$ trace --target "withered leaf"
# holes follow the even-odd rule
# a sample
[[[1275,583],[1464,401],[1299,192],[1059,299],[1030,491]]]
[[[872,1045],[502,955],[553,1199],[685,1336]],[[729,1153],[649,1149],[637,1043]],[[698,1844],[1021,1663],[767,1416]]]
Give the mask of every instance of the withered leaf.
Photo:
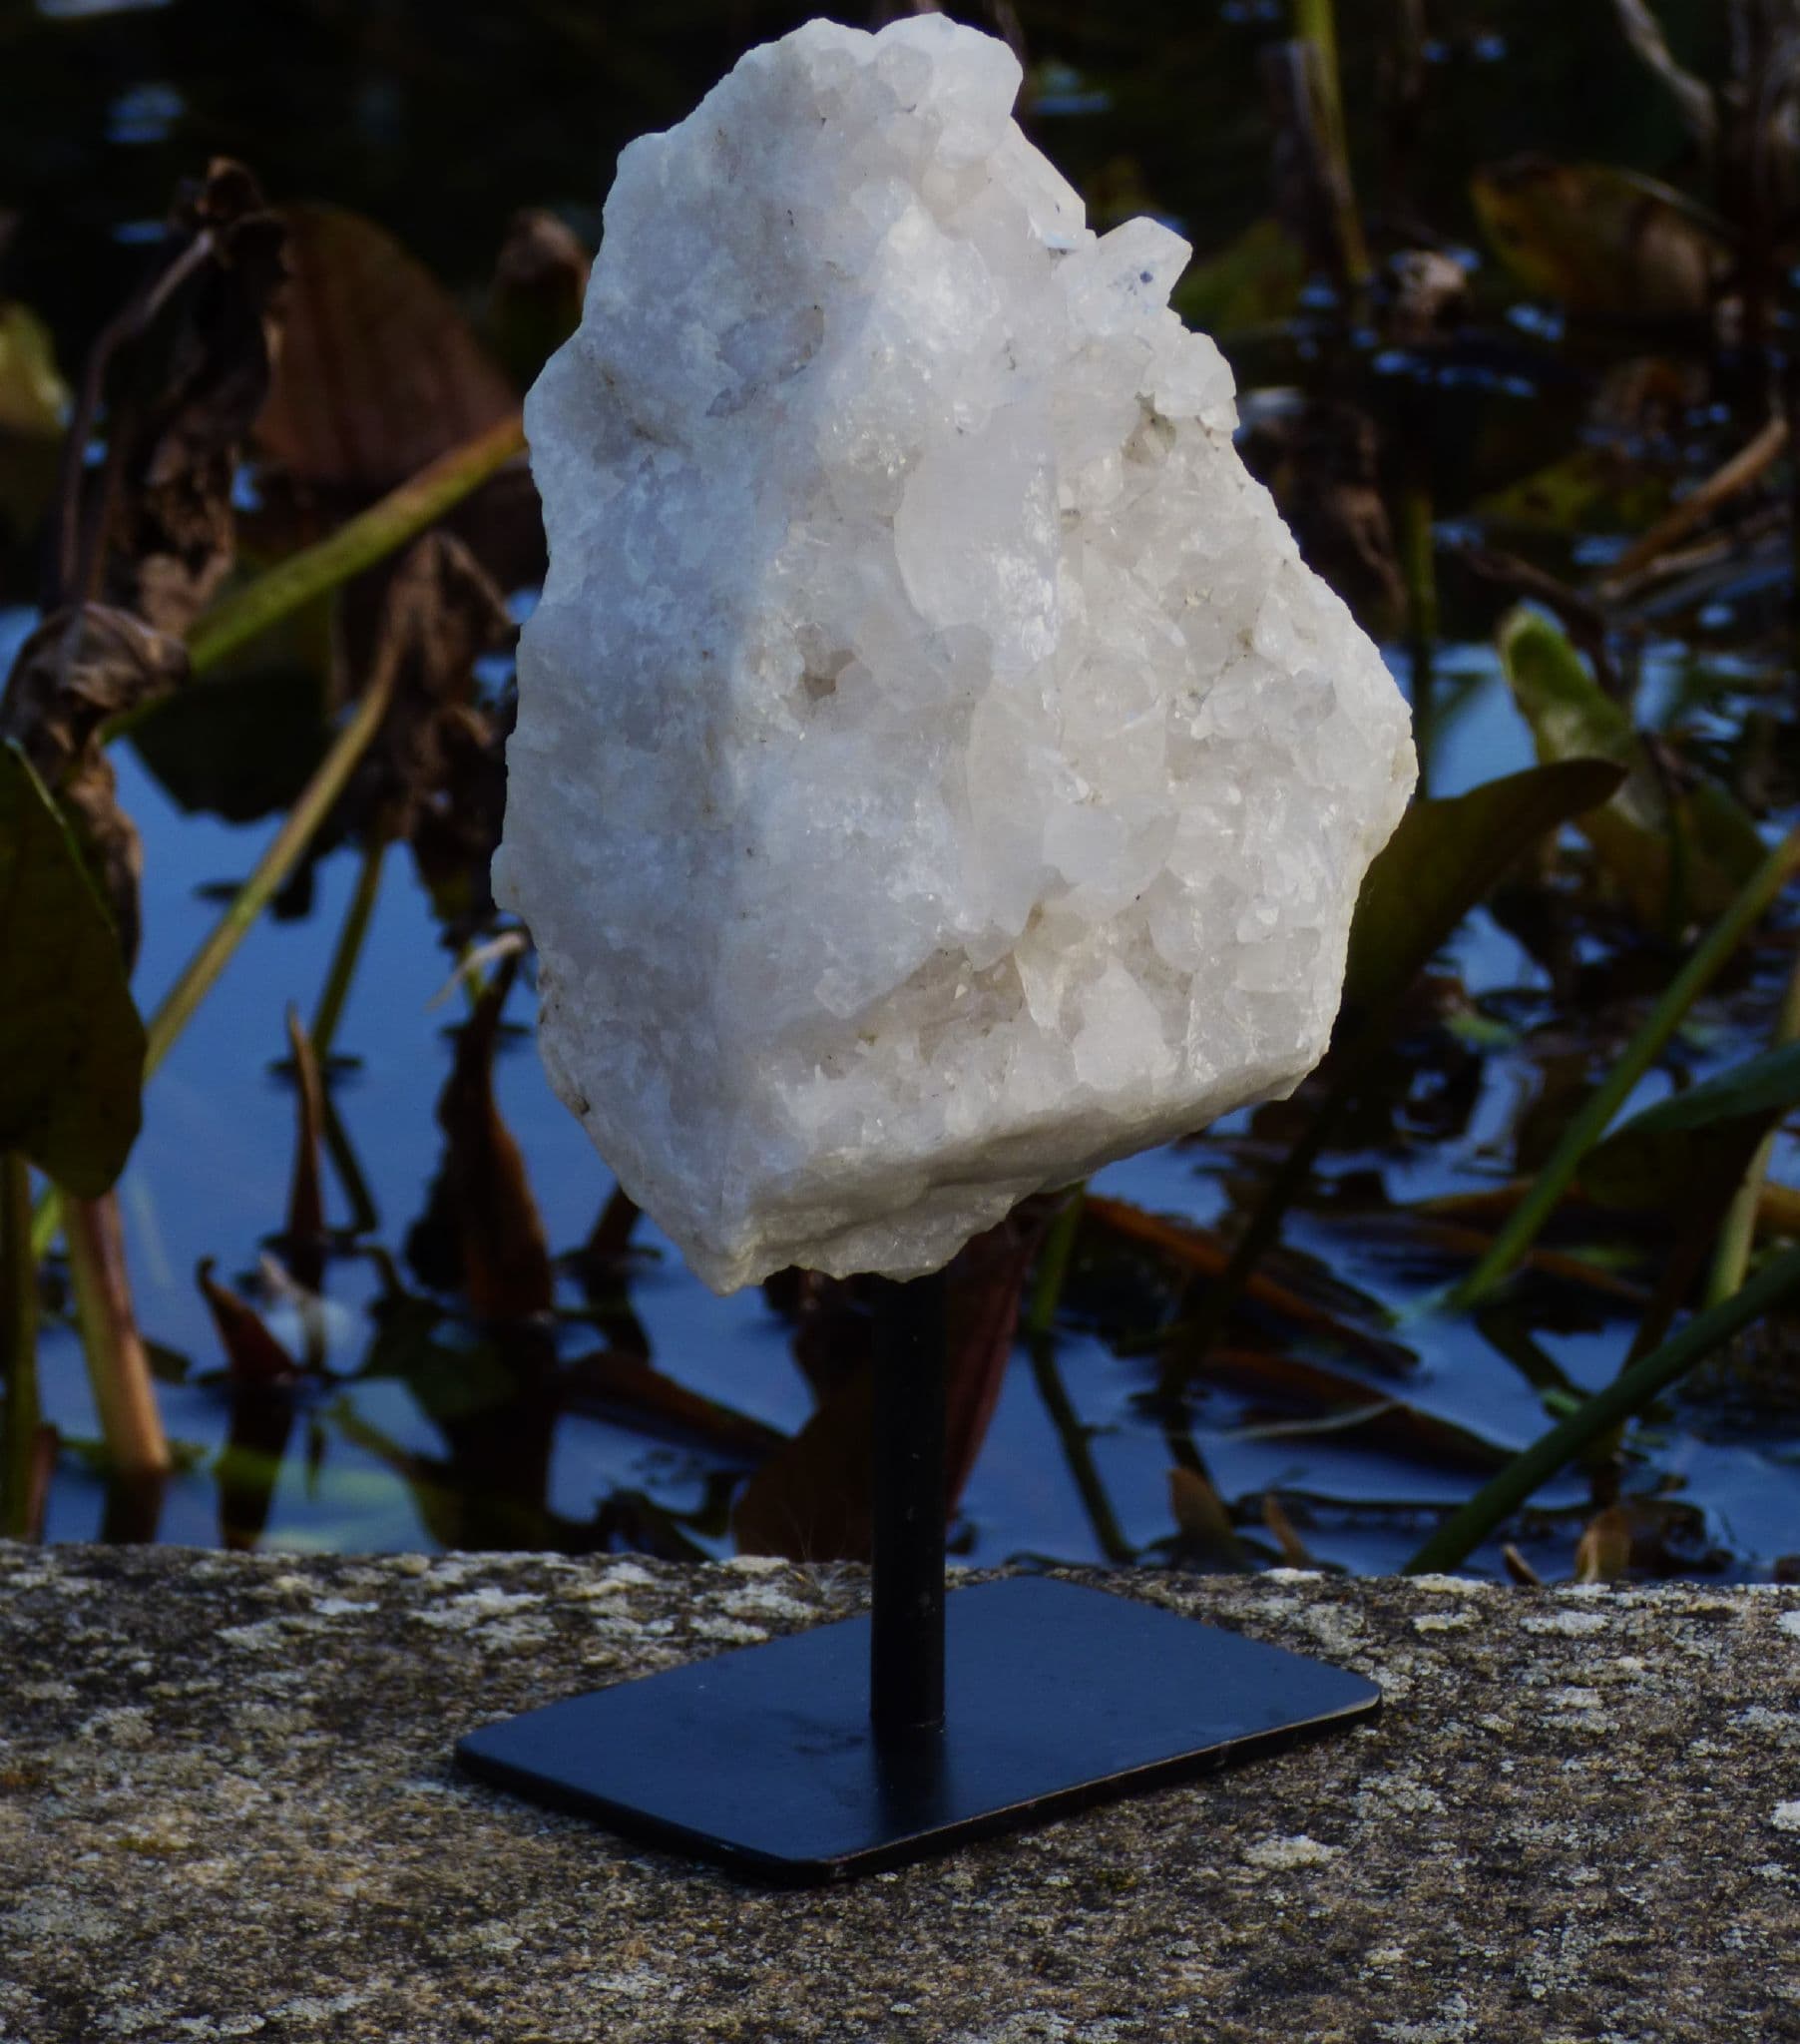
[[[613,1349],[574,1359],[562,1367],[558,1386],[566,1410],[624,1416],[639,1430],[701,1443],[722,1454],[756,1461],[780,1447],[784,1437],[770,1426],[678,1383],[640,1355]]]
[[[1290,1567],[1307,1568],[1314,1566],[1313,1558],[1275,1491],[1265,1492],[1261,1502],[1261,1514],[1265,1526],[1276,1540],[1285,1563]]]
[[[501,1013],[516,970],[516,958],[508,958],[481,997],[470,1020],[459,1030],[453,1069],[438,1105],[438,1120],[447,1140],[442,1192],[455,1235],[463,1286],[475,1314],[487,1320],[513,1320],[548,1311],[554,1297],[554,1272],[544,1228],[530,1186],[523,1154],[500,1114],[493,1091],[493,1061]]]
[[[1592,1584],[1618,1580],[1630,1566],[1633,1528],[1630,1514],[1620,1505],[1612,1505],[1600,1511],[1588,1524],[1577,1543],[1574,1579],[1577,1584]]]
[[[1515,1544],[1506,1542],[1502,1549],[1503,1564],[1510,1579],[1516,1584],[1526,1587],[1542,1587],[1543,1578]]]
[[[362,217],[334,206],[307,204],[281,209],[293,280],[286,297],[283,348],[255,429],[258,447],[294,483],[370,498],[395,486],[439,456],[508,416],[518,406],[516,394],[449,293],[389,233]]]
[[[872,1535],[871,1432],[874,1421],[873,1370],[865,1356],[843,1375],[799,1432],[760,1465],[739,1497],[731,1518],[739,1552],[778,1554],[795,1560],[868,1559]],[[946,1507],[953,1510],[985,1441],[1011,1352],[1025,1278],[1055,1202],[1034,1200],[968,1244],[949,1268],[946,1444]],[[847,1286],[820,1280],[839,1296]]]
[[[150,315],[125,352],[116,380],[112,432],[99,509],[104,595],[163,631],[182,634],[218,591],[235,559],[232,487],[241,448],[266,394],[279,319],[278,293],[285,278],[284,229],[266,207],[253,176],[237,164],[219,158],[197,185],[183,189],[172,216],[163,293],[154,279],[143,304]],[[90,594],[83,574],[73,593]]]
[[[1224,1503],[1207,1475],[1198,1469],[1178,1462],[1169,1469],[1167,1482],[1170,1511],[1183,1542],[1200,1557],[1234,1569],[1243,1569],[1248,1561]]]
[[[1535,155],[1476,171],[1470,187],[1477,214],[1499,256],[1526,289],[1560,299],[1576,316],[1652,320],[1692,318],[1704,313],[1731,257],[1730,238],[1723,225],[1680,192],[1632,172],[1602,163],[1557,163]]]
[[[267,1328],[260,1314],[237,1294],[215,1279],[213,1259],[202,1260],[195,1274],[224,1347],[230,1381],[227,1437],[216,1464],[221,1542],[226,1549],[253,1549],[265,1530],[295,1416],[299,1367]]]
[[[449,533],[433,532],[414,544],[393,574],[382,599],[373,664],[392,663],[397,669],[394,704],[352,789],[351,806],[362,829],[410,841],[427,884],[442,901],[460,882],[470,898],[447,905],[485,909],[487,867],[499,838],[505,798],[504,734],[496,717],[476,700],[474,668],[481,656],[510,644],[516,630],[499,591],[464,544]]]
[[[1099,1227],[1157,1250],[1184,1269],[1214,1279],[1229,1267],[1231,1247],[1210,1230],[1186,1221],[1152,1213],[1129,1202],[1090,1193],[1085,1206],[1085,1217]],[[1390,1367],[1403,1368],[1415,1360],[1409,1350],[1381,1334],[1364,1327],[1266,1274],[1257,1271],[1245,1281],[1246,1296],[1296,1324]]]
[[[111,718],[167,694],[187,678],[189,660],[181,642],[142,623],[128,611],[92,604],[62,610],[44,621],[21,646],[0,704],[0,739],[15,743],[66,812],[108,902],[128,969],[135,960],[139,931],[139,887],[143,857],[136,828],[116,802],[116,774],[103,749],[103,730]]]
[[[291,1383],[300,1372],[297,1363],[273,1336],[256,1310],[214,1277],[215,1261],[207,1258],[197,1266],[196,1280],[210,1309],[234,1382],[267,1388]]]

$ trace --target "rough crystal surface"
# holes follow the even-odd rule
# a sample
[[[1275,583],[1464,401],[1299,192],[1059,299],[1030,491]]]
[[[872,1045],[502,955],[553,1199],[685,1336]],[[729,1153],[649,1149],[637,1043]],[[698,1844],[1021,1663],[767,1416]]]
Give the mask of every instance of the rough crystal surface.
[[[1095,236],[1076,195],[1011,120],[1020,69],[1003,43],[928,15],[869,34],[819,22],[749,53],[686,121],[622,153],[583,321],[531,392],[527,424],[552,547],[549,580],[524,635],[499,894],[528,921],[542,958],[542,1048],[554,1083],[626,1186],[721,1291],[787,1265],[910,1276],[936,1267],[1023,1196],[1294,1086],[1326,1046],[1360,874],[1396,821],[1414,778],[1407,715],[1376,651],[1298,552],[1233,447],[1233,380],[1216,346],[1167,309],[1187,245],[1148,219]]]

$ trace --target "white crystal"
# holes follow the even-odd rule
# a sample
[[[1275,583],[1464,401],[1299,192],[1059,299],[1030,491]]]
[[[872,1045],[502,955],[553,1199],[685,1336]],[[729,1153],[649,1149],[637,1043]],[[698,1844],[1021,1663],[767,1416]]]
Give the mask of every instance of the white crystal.
[[[869,35],[820,21],[748,54],[686,122],[622,154],[582,325],[532,391],[526,415],[553,554],[542,601],[525,630],[499,894],[529,922],[542,961],[542,1047],[553,1081],[621,1180],[721,1291],[790,1264],[907,1276],[933,1269],[1025,1195],[1293,1087],[1326,1047],[1360,875],[1397,820],[1414,778],[1406,713],[1377,653],[1297,550],[1232,447],[1232,377],[1217,348],[1166,308],[1187,246],[1144,219],[1095,237],[1077,197],[1010,119],[1020,70],[1003,43],[929,15]]]

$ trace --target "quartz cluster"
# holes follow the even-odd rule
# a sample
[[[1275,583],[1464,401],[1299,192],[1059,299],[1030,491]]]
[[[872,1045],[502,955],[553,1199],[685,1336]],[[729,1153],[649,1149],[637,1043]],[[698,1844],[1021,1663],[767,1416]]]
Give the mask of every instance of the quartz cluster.
[[[1093,234],[1079,199],[1011,119],[1021,71],[1004,43],[929,15],[868,34],[820,21],[748,54],[686,121],[622,153],[581,327],[543,371],[526,409],[552,564],[520,651],[520,707],[497,891],[528,922],[541,956],[542,1047],[553,1082],[625,1186],[720,1291],[789,1265],[913,1276],[937,1267],[1024,1196],[1294,1086],[1326,1047],[1360,875],[1399,817],[1415,773],[1406,711],[1375,649],[1315,575],[1233,448],[1233,379],[1217,348],[1167,307],[1188,247],[1149,219]]]

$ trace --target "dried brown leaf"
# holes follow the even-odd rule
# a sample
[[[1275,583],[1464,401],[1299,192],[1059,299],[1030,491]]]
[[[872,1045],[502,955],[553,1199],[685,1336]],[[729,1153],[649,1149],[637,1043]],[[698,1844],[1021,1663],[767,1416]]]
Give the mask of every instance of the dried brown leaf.
[[[1245,1555],[1227,1509],[1207,1475],[1185,1464],[1176,1464],[1168,1470],[1167,1485],[1170,1511],[1180,1535],[1203,1557],[1221,1562],[1232,1569],[1245,1566]]]
[[[189,661],[181,642],[146,625],[128,611],[92,604],[62,610],[45,620],[21,645],[0,704],[0,736],[17,744],[67,815],[111,910],[129,968],[135,960],[140,926],[139,891],[143,855],[135,826],[117,802],[116,775],[102,746],[104,727],[114,716],[166,694],[186,679]]]
[[[501,1013],[516,970],[516,960],[509,960],[479,1001],[472,1017],[459,1031],[453,1069],[440,1100],[437,1118],[447,1140],[443,1190],[457,1241],[463,1286],[475,1313],[486,1320],[514,1320],[549,1311],[554,1295],[554,1273],[544,1228],[530,1186],[523,1154],[500,1114],[493,1090],[493,1064]]]
[[[1308,1568],[1314,1566],[1314,1560],[1304,1541],[1298,1533],[1275,1492],[1266,1492],[1261,1503],[1261,1514],[1265,1526],[1277,1542],[1285,1562],[1291,1567]]]
[[[516,630],[500,592],[462,541],[440,530],[417,541],[391,576],[383,597],[369,672],[391,664],[396,670],[395,702],[350,794],[351,815],[363,829],[411,841],[422,875],[441,899],[456,883],[484,885],[504,814],[504,734],[495,718],[475,700],[474,664],[484,655],[510,644]],[[485,898],[455,905],[485,907]]]
[[[214,1278],[215,1260],[208,1258],[198,1264],[195,1278],[210,1308],[232,1380],[248,1386],[268,1388],[292,1383],[299,1374],[298,1365],[271,1333],[253,1307]]]
[[[1577,1544],[1575,1561],[1574,1580],[1580,1585],[1615,1581],[1624,1575],[1631,1561],[1633,1527],[1630,1513],[1622,1506],[1614,1505],[1601,1510],[1587,1525]]]
[[[293,280],[286,297],[283,348],[254,432],[261,451],[295,483],[371,498],[407,479],[440,455],[496,424],[517,409],[517,394],[483,347],[456,302],[432,274],[382,228],[340,207],[307,204],[281,209]]]
[[[781,1554],[795,1560],[868,1559],[871,1541],[871,1432],[874,1416],[873,1371],[865,1354],[840,1377],[804,1426],[757,1468],[733,1508],[732,1527],[739,1552]],[[1033,1201],[967,1245],[949,1269],[946,1421],[946,1507],[953,1511],[985,1440],[1008,1365],[1025,1278],[1054,1202]],[[855,1286],[821,1282],[811,1317],[838,1318],[834,1309]]]
[[[1732,257],[1729,233],[1679,191],[1606,163],[1557,163],[1538,156],[1524,156],[1476,171],[1470,185],[1476,212],[1499,256],[1527,290],[1557,298],[1577,316],[1650,320],[1695,318],[1706,311]]]
[[[629,1255],[633,1236],[641,1211],[623,1188],[616,1186],[608,1199],[582,1252],[584,1261],[591,1265],[606,1268],[619,1264]]]
[[[1084,1217],[1122,1236],[1160,1251],[1182,1267],[1204,1277],[1218,1277],[1230,1266],[1230,1246],[1199,1225],[1147,1212],[1131,1203],[1089,1193]],[[1266,1275],[1254,1272],[1245,1281],[1244,1295],[1299,1326],[1315,1331],[1372,1360],[1394,1367],[1408,1367],[1415,1358],[1396,1342],[1361,1327]]]
[[[1502,1549],[1502,1560],[1510,1579],[1517,1584],[1527,1587],[1542,1587],[1543,1579],[1533,1565],[1513,1543],[1506,1543]]]
[[[243,443],[267,391],[280,314],[284,234],[251,175],[239,165],[219,158],[199,183],[182,191],[172,216],[164,269],[103,341],[84,393],[84,411],[97,403],[110,352],[128,342],[113,393],[109,448],[89,526],[98,532],[104,598],[169,633],[182,634],[218,591],[235,560],[232,486]],[[65,593],[90,595],[91,570],[81,567]]]

